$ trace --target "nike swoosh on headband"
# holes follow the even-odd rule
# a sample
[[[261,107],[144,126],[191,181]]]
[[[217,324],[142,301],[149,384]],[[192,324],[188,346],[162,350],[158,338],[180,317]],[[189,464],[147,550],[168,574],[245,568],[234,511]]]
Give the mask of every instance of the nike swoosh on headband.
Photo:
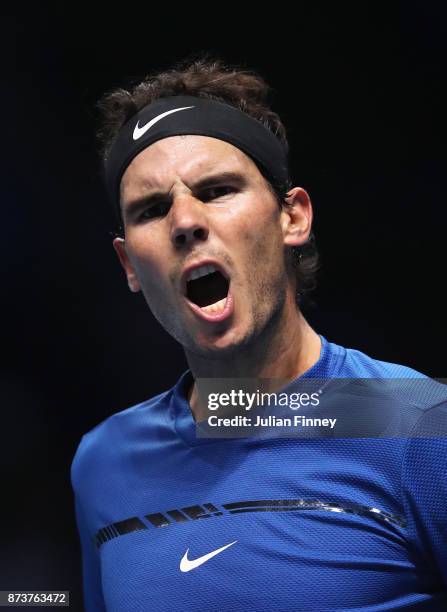
[[[173,113],[192,108],[195,106],[186,106],[188,107],[183,107],[169,110],[157,116],[141,127],[139,127],[139,120],[134,129],[133,136],[133,140],[137,140],[145,134],[152,126],[165,117]]]
[[[220,548],[193,560],[188,560],[188,555],[189,547],[180,562],[180,570],[183,572],[187,572],[192,570],[196,568],[204,563],[224,550],[229,547],[236,543],[238,541],[235,541]]]

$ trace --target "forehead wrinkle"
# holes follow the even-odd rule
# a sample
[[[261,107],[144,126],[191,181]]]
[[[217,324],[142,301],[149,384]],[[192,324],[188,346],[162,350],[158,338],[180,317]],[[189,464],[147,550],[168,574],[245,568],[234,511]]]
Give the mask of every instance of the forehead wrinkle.
[[[160,164],[160,157],[167,157],[164,150],[161,155],[153,150],[149,154],[136,156],[136,162],[131,170],[132,180],[129,180],[129,173],[122,182],[120,192],[122,202],[125,188],[131,190],[132,198],[143,194],[148,195],[152,192],[159,192],[170,193],[178,179],[188,187],[198,182],[202,176],[227,172],[238,172],[242,174],[248,170],[241,157],[236,153],[237,149],[231,145],[228,145],[235,151],[199,151],[193,158],[181,156],[177,153],[178,146],[172,147],[168,154],[175,158],[169,161],[167,165]],[[150,158],[154,155],[157,159],[157,163],[152,164]],[[178,160],[184,166],[186,160],[186,167],[176,167]],[[141,153],[148,151],[158,143],[155,143]],[[147,167],[151,168],[148,176]],[[197,148],[198,144],[189,148]]]
[[[187,137],[183,137],[188,140],[174,142],[164,156],[167,161],[167,166],[163,169],[169,176],[169,183],[173,176],[188,186],[198,181],[203,175],[225,171],[233,169],[234,161],[238,161],[237,166],[241,165],[240,160],[234,160],[234,152],[226,150],[226,143],[212,139],[214,142],[210,144],[202,141],[192,140]]]

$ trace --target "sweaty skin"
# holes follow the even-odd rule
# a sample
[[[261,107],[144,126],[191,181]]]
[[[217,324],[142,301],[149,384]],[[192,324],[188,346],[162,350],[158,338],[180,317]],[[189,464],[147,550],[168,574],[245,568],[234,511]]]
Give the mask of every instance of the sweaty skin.
[[[298,186],[291,189],[286,200],[287,206],[281,210],[271,189],[253,161],[233,145],[211,137],[190,135],[169,137],[152,144],[135,157],[125,171],[121,183],[121,205],[126,239],[116,238],[113,244],[126,274],[130,291],[142,291],[149,307],[159,322],[183,347],[193,377],[247,377],[293,379],[311,367],[320,357],[321,340],[295,305],[296,286],[295,275],[286,262],[285,248],[305,244],[311,231],[312,207],[308,194]],[[229,317],[219,322],[205,321],[191,309],[182,290],[181,276],[186,267],[207,259],[218,262],[230,276],[230,290],[234,307]],[[224,172],[237,174],[241,180],[227,180],[201,189],[196,186],[203,178]],[[144,203],[135,211],[130,206],[135,199],[160,193],[158,204]],[[197,420],[198,404],[194,385],[189,391],[191,409]]]

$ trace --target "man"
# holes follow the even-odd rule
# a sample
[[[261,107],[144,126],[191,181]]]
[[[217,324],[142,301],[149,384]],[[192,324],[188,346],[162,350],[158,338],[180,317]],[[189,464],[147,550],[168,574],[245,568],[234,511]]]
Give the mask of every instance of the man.
[[[199,396],[198,380],[272,379],[294,384],[309,380],[410,379],[417,385],[427,382],[423,375],[403,366],[377,361],[358,351],[335,345],[314,331],[302,315],[300,303],[312,285],[317,260],[312,235],[312,205],[306,190],[290,184],[287,163],[287,142],[283,125],[266,104],[267,87],[261,77],[214,62],[200,61],[146,79],[131,92],[120,90],[107,95],[100,104],[104,117],[101,133],[106,184],[124,233],[112,242],[133,292],[142,291],[151,310],[164,329],[182,344],[189,368],[170,390],[107,419],[83,437],[71,469],[82,547],[86,610],[136,611],[211,610],[361,610],[440,609],[447,604],[446,447],[443,437],[432,438],[433,424],[425,422],[425,414],[446,418],[445,395],[437,387],[430,397],[418,387],[397,396],[389,385],[380,391],[385,407],[402,422],[411,413],[411,436],[271,436],[201,437],[195,427],[206,421],[209,412]],[[341,411],[346,422],[354,412],[354,403]],[[425,436],[414,436],[414,423]]]

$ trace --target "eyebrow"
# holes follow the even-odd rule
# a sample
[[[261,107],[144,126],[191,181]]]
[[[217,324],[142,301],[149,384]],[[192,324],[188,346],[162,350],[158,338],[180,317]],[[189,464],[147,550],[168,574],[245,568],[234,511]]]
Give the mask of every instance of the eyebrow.
[[[196,193],[202,191],[207,188],[226,182],[230,182],[235,186],[241,188],[245,187],[249,181],[241,173],[232,171],[226,171],[209,175],[202,178],[192,185],[191,190]],[[123,216],[126,218],[132,217],[141,208],[149,205],[158,203],[161,201],[172,198],[167,192],[158,191],[150,194],[141,196],[130,201],[122,207]]]

